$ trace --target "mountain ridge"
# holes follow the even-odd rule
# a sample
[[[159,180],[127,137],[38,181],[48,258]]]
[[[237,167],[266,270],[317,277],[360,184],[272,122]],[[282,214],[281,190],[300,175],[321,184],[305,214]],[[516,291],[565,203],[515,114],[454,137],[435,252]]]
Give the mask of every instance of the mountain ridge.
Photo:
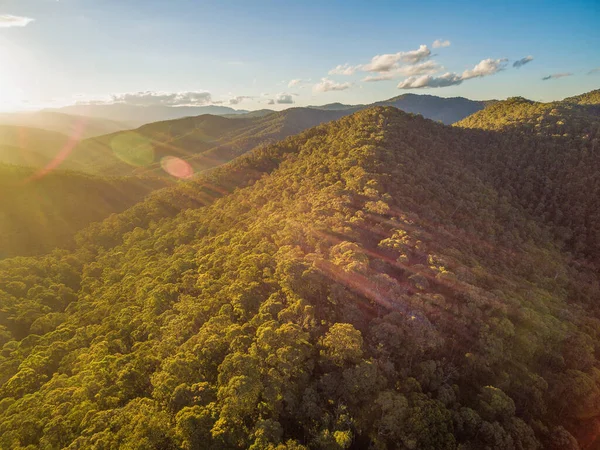
[[[80,233],[74,253],[56,252],[45,259],[19,259],[0,262],[0,290],[8,300],[0,369],[0,442],[3,446],[122,447],[143,444],[153,448],[342,448],[347,445],[435,449],[520,448],[575,449],[595,444],[585,431],[597,425],[600,412],[596,352],[600,327],[593,299],[598,292],[570,263],[544,223],[496,187],[472,153],[485,155],[491,133],[449,127],[387,107],[374,107],[310,129],[279,142],[259,148],[193,180],[159,192],[141,205]],[[156,210],[156,198],[166,193],[188,205],[168,213]],[[497,154],[519,142],[497,140]],[[13,314],[28,307],[28,316]]]

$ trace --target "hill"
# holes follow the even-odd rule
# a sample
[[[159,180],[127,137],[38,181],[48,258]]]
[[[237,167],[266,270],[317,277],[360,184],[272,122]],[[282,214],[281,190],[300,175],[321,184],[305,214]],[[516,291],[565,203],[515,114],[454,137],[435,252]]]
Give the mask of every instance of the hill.
[[[573,449],[597,446],[600,403],[598,276],[563,251],[550,221],[525,209],[511,186],[496,182],[492,161],[506,171],[530,172],[508,156],[537,145],[537,152],[556,151],[553,137],[504,138],[500,133],[445,126],[386,107],[365,110],[253,151],[198,178],[152,194],[147,200],[80,233],[75,251],[0,261],[1,336],[5,343],[0,354],[0,446],[55,448],[391,448],[450,449],[516,448]]]
[[[441,122],[448,125],[456,122],[482,109],[494,101],[478,101],[470,100],[462,97],[446,98],[428,95],[404,94],[385,101],[374,103],[375,106],[392,106],[409,113],[420,114],[432,120]]]
[[[239,114],[223,114],[222,117],[231,118],[250,118],[261,117],[276,113],[276,111],[269,109],[259,109],[261,110],[250,111],[245,113]]]
[[[46,253],[57,247],[73,247],[75,234],[90,223],[102,220],[111,214],[121,212],[139,202],[151,191],[165,185],[157,180],[132,178],[118,179],[97,178],[81,174],[56,171],[42,176],[40,172],[32,169],[5,165],[0,165],[0,245],[0,259],[12,256],[40,254]]]
[[[375,106],[392,106],[409,113],[418,114],[435,121],[441,122],[445,124],[452,124],[482,109],[494,101],[474,101],[462,97],[446,98],[431,95],[411,94],[405,94],[378,102],[367,105],[352,105],[337,103],[333,103],[320,106],[309,106],[309,108],[334,111],[346,111],[350,113],[363,109]]]
[[[600,88],[577,96],[566,98],[564,101],[566,102],[579,104],[584,105],[600,105]]]
[[[192,116],[196,116],[208,114],[214,115],[235,114],[243,114],[249,112],[245,110],[237,110],[229,107],[214,105],[194,107],[188,106],[175,107],[169,106],[140,106],[116,103],[110,104],[72,105],[55,110],[53,111],[74,115],[112,120],[126,123],[132,125],[127,128],[135,128],[149,123],[170,120]]]
[[[277,141],[321,123],[339,118],[347,113],[335,111],[316,111],[303,108],[292,108],[280,112],[258,117],[242,117],[234,119],[211,115],[204,115],[148,124],[137,129],[83,141],[75,147],[64,164],[67,168],[98,174],[123,175],[150,173],[157,175],[165,175],[160,162],[166,157],[175,157],[185,160],[193,172],[198,172],[226,162],[250,150],[256,146]]]
[[[60,151],[68,145],[70,140],[68,136],[58,133],[40,129],[17,126],[0,125],[0,163],[5,163],[36,167],[41,167],[47,164],[56,158]]]
[[[45,111],[39,111],[35,112],[29,112],[5,114],[0,114],[0,124],[46,130],[56,132],[68,136],[76,136],[81,139],[93,137],[127,129],[133,127],[131,124],[118,122],[108,119],[96,118],[70,115],[57,112]]]
[[[515,98],[496,103],[456,124],[457,127],[486,130],[492,130],[498,134],[497,139],[516,143],[492,160],[483,161],[496,185],[509,187],[511,195],[533,214],[552,224],[555,233],[569,250],[575,254],[600,262],[600,201],[600,179],[597,169],[600,165],[600,113],[592,106],[578,105],[566,100],[562,102],[540,103],[520,98]],[[479,152],[472,157],[482,157]]]

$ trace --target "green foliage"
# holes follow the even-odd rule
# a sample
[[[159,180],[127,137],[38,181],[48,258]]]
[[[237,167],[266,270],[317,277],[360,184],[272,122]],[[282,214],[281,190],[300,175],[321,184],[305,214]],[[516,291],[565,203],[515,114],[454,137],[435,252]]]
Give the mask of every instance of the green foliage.
[[[56,251],[46,256],[0,260],[0,448],[68,448],[301,449],[308,448],[497,449],[573,448],[596,445],[589,431],[600,419],[599,321],[597,273],[575,264],[554,233],[553,223],[528,212],[518,196],[499,186],[487,164],[515,145],[517,140],[442,125],[389,108],[371,108],[254,151],[193,180],[154,193],[147,200],[80,233],[73,251]],[[551,138],[530,137],[541,151],[555,145]],[[488,151],[490,161],[476,158]]]

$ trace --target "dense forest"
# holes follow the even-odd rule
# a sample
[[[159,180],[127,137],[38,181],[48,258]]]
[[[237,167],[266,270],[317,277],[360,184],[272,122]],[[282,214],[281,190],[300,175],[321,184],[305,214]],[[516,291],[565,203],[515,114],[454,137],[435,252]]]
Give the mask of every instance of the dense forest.
[[[252,151],[187,181],[156,191],[131,208],[78,232],[74,249],[0,261],[0,448],[280,449],[561,449],[597,448],[600,443],[600,325],[598,265],[600,261],[598,131],[593,113],[565,114],[560,134],[550,126],[504,130],[488,124],[530,103],[517,99],[493,104],[453,128],[389,107],[369,108]]]

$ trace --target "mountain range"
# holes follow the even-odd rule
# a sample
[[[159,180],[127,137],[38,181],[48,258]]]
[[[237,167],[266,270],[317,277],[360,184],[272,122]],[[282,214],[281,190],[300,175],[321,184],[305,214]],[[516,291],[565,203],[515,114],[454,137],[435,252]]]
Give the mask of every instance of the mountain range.
[[[488,103],[450,126],[391,106],[294,108],[256,118],[228,118],[208,115],[161,122],[79,143],[93,176],[58,171],[32,181],[33,169],[11,183],[35,192],[24,205],[13,189],[6,196],[23,211],[35,210],[35,198],[48,195],[48,206],[62,198],[73,207],[56,215],[69,222],[77,215],[76,206],[88,208],[69,247],[36,256],[0,260],[0,448],[297,449],[319,448],[494,449],[592,449],[600,446],[600,174],[598,90],[559,102],[539,103],[520,98]],[[167,155],[185,161],[198,172],[188,179],[138,190],[139,183],[167,183],[156,164]],[[103,198],[116,212],[104,220],[84,227],[92,206]],[[132,172],[149,176],[105,179],[97,174],[131,173],[131,162],[146,158],[147,163]],[[119,192],[146,198],[115,204]],[[41,218],[26,216],[20,221],[28,225]]]

